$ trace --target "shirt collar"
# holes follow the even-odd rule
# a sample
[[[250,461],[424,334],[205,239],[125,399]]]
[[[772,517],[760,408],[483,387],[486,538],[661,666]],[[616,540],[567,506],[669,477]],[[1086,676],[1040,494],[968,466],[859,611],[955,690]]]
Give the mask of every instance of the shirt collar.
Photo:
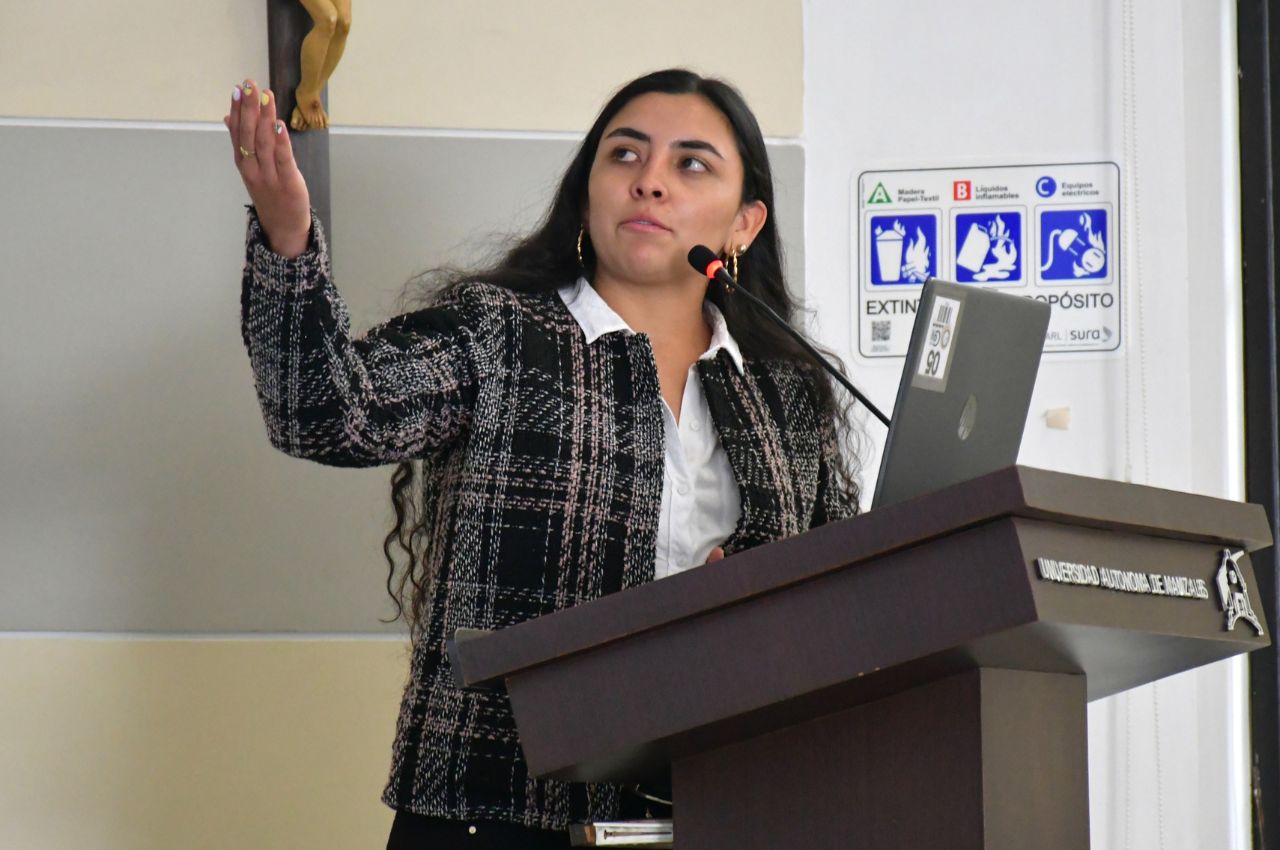
[[[571,314],[583,330],[588,346],[607,333],[618,332],[634,335],[634,331],[599,295],[584,277],[579,277],[574,284],[559,287],[558,294]],[[743,358],[738,345],[730,333],[721,311],[711,301],[703,301],[704,314],[711,331],[711,339],[707,351],[700,356],[699,360],[713,359],[721,349],[728,353],[739,373],[744,371]]]

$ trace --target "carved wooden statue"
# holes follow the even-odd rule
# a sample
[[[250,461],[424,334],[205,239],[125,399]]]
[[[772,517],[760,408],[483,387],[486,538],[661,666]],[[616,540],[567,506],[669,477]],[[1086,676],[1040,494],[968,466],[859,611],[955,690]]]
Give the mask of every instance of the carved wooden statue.
[[[321,101],[321,93],[342,55],[351,25],[351,0],[299,0],[313,20],[313,27],[303,41],[301,48],[301,79],[295,91],[296,106],[290,119],[290,126],[296,130],[327,128],[329,120]]]

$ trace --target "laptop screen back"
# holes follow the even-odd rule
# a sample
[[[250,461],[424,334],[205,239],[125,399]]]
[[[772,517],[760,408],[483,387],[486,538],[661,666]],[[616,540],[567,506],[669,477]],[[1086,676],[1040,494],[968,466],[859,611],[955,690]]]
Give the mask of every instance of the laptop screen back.
[[[1049,321],[1050,305],[1020,296],[930,279],[924,286],[902,375],[872,505],[876,507],[921,495],[1016,463]]]

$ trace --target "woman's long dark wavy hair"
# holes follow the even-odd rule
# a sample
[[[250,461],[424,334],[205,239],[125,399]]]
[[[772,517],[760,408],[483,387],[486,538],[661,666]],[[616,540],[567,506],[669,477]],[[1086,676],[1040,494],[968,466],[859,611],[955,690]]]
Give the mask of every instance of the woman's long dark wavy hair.
[[[763,228],[739,261],[739,285],[751,291],[793,326],[799,309],[787,290],[783,269],[783,254],[776,222],[772,175],[764,139],[757,122],[740,93],[729,84],[679,68],[649,73],[623,86],[609,100],[586,135],[561,180],[552,203],[541,223],[489,268],[465,271],[428,272],[414,281],[428,282],[437,294],[469,282],[486,282],[524,293],[554,290],[584,275],[592,280],[596,261],[588,239],[584,239],[580,265],[576,245],[583,222],[590,174],[603,133],[610,121],[634,98],[649,93],[700,95],[718,109],[731,126],[744,167],[741,203],[762,202],[768,211]],[[820,421],[833,422],[840,447],[832,483],[845,490],[856,505],[859,488],[848,458],[857,441],[848,424],[849,399],[836,397],[832,381],[807,352],[752,305],[726,297],[719,287],[710,287],[708,296],[724,315],[728,329],[747,359],[793,361],[809,372],[816,390]],[[382,544],[388,564],[387,589],[397,608],[396,620],[404,616],[416,634],[435,576],[429,575],[423,547],[427,534],[423,489],[425,484],[414,463],[402,462],[391,476],[391,498],[396,522]],[[408,560],[401,570],[396,556]]]

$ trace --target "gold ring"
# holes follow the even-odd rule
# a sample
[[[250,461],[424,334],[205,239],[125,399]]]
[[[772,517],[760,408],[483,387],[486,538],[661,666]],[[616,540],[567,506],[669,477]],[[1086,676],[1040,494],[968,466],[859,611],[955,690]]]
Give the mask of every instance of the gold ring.
[[[249,150],[242,146],[239,146],[239,150],[242,156],[246,158],[252,158],[256,156],[256,152],[252,150]]]

